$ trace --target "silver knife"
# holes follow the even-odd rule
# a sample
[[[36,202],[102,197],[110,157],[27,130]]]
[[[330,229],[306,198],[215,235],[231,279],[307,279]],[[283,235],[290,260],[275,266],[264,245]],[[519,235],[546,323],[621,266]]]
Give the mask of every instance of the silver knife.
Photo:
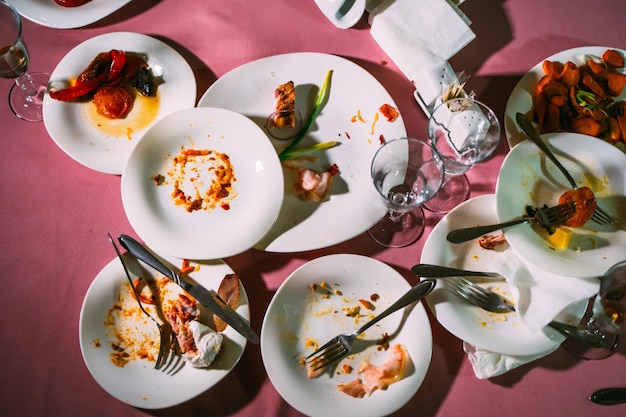
[[[210,291],[200,285],[190,283],[181,278],[178,274],[164,264],[135,239],[127,235],[118,235],[118,240],[122,246],[138,259],[145,263],[173,281],[192,296],[199,302],[211,310],[215,315],[234,328],[237,332],[241,334],[249,341],[255,344],[259,344],[259,337],[250,326],[246,320],[224,303],[214,291]]]
[[[418,264],[411,268],[412,273],[420,277],[439,278],[452,277],[456,276],[460,277],[471,276],[482,276],[498,278],[503,278],[500,274],[491,272],[485,272],[471,271],[429,264]]]

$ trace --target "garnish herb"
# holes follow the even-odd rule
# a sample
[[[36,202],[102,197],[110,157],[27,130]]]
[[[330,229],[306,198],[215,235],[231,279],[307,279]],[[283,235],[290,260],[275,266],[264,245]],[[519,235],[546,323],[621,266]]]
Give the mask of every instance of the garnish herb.
[[[295,138],[292,143],[288,146],[279,154],[280,161],[292,158],[306,150],[299,151],[294,155],[294,149],[305,135],[308,130],[315,119],[319,114],[322,108],[328,100],[333,70],[329,70],[326,74],[322,85],[313,108],[307,120],[302,129]],[[324,142],[327,144],[332,144],[316,149],[325,149],[331,147],[336,146],[337,142]],[[309,149],[314,148],[318,145],[315,145]]]

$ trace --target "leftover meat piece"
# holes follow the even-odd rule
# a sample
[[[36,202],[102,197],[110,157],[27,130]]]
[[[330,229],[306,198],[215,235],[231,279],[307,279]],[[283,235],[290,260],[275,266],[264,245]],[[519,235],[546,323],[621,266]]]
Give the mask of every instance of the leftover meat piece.
[[[274,124],[276,128],[295,127],[295,117],[294,113],[295,109],[295,87],[293,81],[288,82],[280,85],[275,89],[274,98],[275,98],[274,109],[276,113],[274,116]]]
[[[383,390],[387,389],[390,385],[402,379],[410,362],[410,358],[405,346],[401,344],[397,344],[391,348],[389,358],[382,364],[378,366],[372,364],[366,361],[357,367],[357,373],[359,377],[345,384],[341,384],[337,386],[338,390],[353,397],[360,398],[371,394],[378,389]]]

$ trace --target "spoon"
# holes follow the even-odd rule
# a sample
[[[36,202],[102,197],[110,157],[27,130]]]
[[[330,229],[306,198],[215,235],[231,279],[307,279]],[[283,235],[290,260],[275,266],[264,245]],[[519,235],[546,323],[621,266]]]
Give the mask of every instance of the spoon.
[[[315,2],[324,15],[337,27],[341,29],[347,29],[355,25],[361,18],[365,12],[366,4],[366,0],[315,0]]]
[[[626,387],[613,387],[611,388],[605,388],[594,392],[589,398],[589,400],[595,403],[603,405],[611,405],[618,404],[626,402]]]

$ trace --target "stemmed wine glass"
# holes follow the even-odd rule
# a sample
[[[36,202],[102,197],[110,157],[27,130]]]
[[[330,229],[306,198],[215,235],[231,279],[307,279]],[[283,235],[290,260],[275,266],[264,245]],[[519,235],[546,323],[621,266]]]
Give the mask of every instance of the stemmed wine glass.
[[[379,148],[374,157],[371,166],[371,174],[375,187],[387,203],[388,213],[375,225],[367,232],[375,241],[386,247],[404,247],[416,241],[422,234],[424,230],[424,213],[420,205],[432,198],[437,192],[443,181],[443,164],[435,149],[427,142],[411,138],[400,138],[388,142]]]
[[[433,111],[428,122],[428,135],[433,146],[437,149],[443,160],[445,175],[444,183],[436,196],[423,206],[428,210],[437,213],[446,213],[468,198],[470,193],[469,182],[465,174],[473,165],[483,161],[494,153],[499,144],[501,132],[499,121],[493,111],[484,104],[469,97],[453,98],[440,104]]]
[[[39,73],[30,74],[27,72],[29,64],[29,54],[22,37],[22,23],[19,13],[8,3],[0,0],[0,78],[15,79],[15,84],[11,89],[9,97],[9,103],[15,115],[24,120],[35,122],[42,121],[42,103],[49,79],[49,74]]]
[[[570,353],[578,357],[592,360],[603,359],[613,354],[617,347],[619,334],[626,333],[626,260],[611,267],[600,279],[600,290],[594,300],[591,317],[587,319],[585,326],[586,330],[600,336],[604,342],[604,347],[592,347],[568,338],[561,345]]]

